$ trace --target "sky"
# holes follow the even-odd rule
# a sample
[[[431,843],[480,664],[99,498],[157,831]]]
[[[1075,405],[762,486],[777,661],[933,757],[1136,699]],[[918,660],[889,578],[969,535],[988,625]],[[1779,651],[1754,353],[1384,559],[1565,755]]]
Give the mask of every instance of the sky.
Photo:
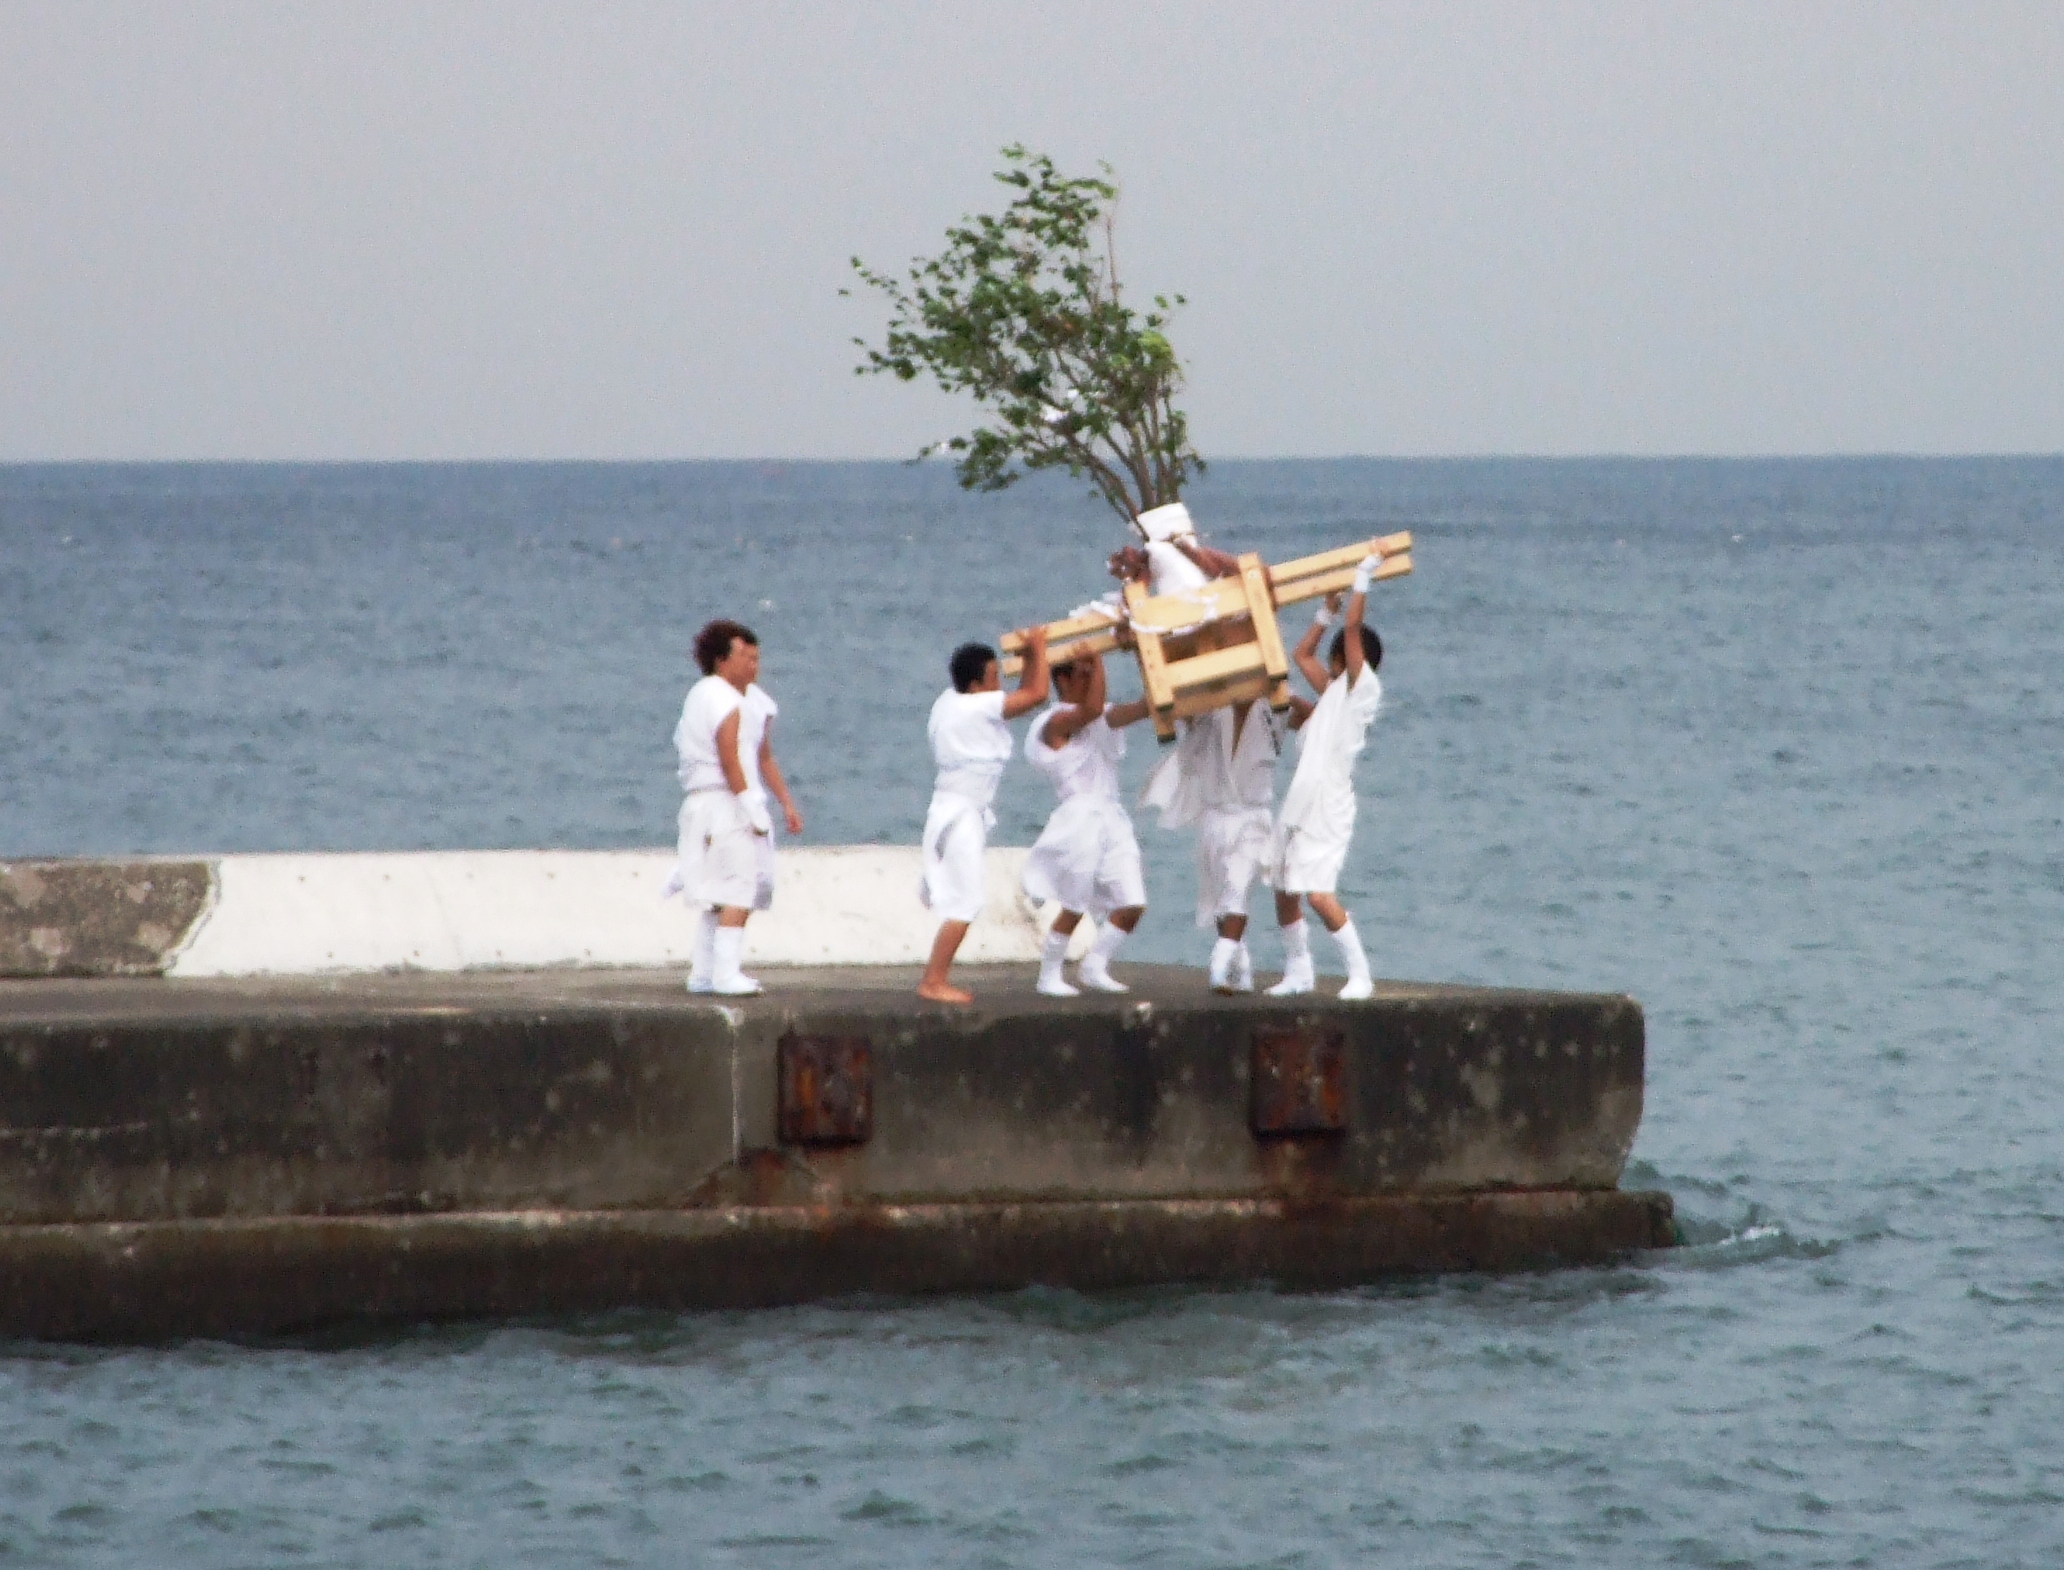
[[[2064,4],[1681,4],[972,3],[250,3],[0,0],[0,460],[898,457],[971,425],[971,411],[931,391],[853,375],[854,340],[880,331],[879,305],[840,297],[853,255],[889,267],[936,249],[946,226],[1008,198],[990,178],[1002,144],[1022,140],[1074,171],[1117,170],[1120,273],[1134,294],[1184,293],[1174,330],[1197,447],[1208,456],[2059,452],[2064,441]]]

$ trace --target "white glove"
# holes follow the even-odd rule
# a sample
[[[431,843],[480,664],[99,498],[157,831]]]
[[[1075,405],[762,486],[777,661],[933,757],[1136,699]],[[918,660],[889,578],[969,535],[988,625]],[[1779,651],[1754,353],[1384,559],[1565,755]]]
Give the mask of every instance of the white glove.
[[[1337,619],[1335,612],[1328,606],[1325,600],[1321,599],[1318,604],[1314,617],[1314,625],[1323,631],[1333,627]]]
[[[1372,554],[1365,557],[1359,565],[1353,582],[1352,592],[1357,595],[1366,595],[1371,585],[1374,573],[1382,564],[1381,555]]]
[[[749,793],[741,793],[734,797],[745,820],[756,834],[772,835],[772,821],[766,802]]]

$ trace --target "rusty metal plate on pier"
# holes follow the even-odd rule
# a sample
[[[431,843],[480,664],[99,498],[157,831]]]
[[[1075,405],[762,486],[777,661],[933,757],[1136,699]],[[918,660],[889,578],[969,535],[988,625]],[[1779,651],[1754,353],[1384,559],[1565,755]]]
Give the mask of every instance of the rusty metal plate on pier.
[[[1345,1034],[1339,1029],[1256,1028],[1252,1039],[1250,1122],[1255,1135],[1272,1136],[1342,1132],[1348,1128]]]
[[[872,1130],[872,1066],[870,1041],[862,1035],[822,1036],[789,1033],[778,1043],[779,1101],[779,1136],[785,1144],[826,1145],[865,1143]]]

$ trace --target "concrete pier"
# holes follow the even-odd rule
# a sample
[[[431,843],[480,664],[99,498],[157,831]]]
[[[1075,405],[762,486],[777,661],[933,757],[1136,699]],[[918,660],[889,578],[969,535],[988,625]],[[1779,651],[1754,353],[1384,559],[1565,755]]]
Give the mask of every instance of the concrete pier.
[[[1624,996],[1385,984],[1371,1003],[1214,997],[1193,970],[1125,966],[1133,994],[1052,1001],[1034,995],[1028,966],[969,967],[977,1008],[919,1005],[913,967],[767,969],[767,996],[720,1001],[686,995],[678,971],[587,970],[192,980],[110,976],[0,981],[0,1334],[72,1338],[144,1338],[289,1329],[342,1319],[416,1319],[641,1306],[774,1304],[834,1294],[1249,1280],[1331,1285],[1408,1272],[1593,1263],[1670,1241],[1669,1198],[1615,1188],[1641,1114],[1644,1042],[1640,1007]]]

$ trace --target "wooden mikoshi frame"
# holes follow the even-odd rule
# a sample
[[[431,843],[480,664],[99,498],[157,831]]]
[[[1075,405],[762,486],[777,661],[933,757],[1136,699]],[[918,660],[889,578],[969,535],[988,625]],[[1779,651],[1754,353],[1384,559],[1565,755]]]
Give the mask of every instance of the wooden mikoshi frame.
[[[1176,594],[1154,597],[1140,583],[1128,583],[1123,592],[1143,685],[1158,739],[1172,741],[1178,720],[1238,702],[1266,698],[1278,711],[1289,707],[1288,659],[1274,612],[1283,606],[1350,588],[1362,559],[1374,554],[1383,560],[1372,577],[1379,581],[1411,573],[1409,532],[1366,540],[1269,568],[1253,553],[1238,557],[1239,573]],[[1057,664],[1119,648],[1120,625],[1103,616],[1079,616],[1047,624],[1049,659]],[[1004,674],[1014,676],[1022,670],[1022,638],[1012,632],[1001,639]]]

